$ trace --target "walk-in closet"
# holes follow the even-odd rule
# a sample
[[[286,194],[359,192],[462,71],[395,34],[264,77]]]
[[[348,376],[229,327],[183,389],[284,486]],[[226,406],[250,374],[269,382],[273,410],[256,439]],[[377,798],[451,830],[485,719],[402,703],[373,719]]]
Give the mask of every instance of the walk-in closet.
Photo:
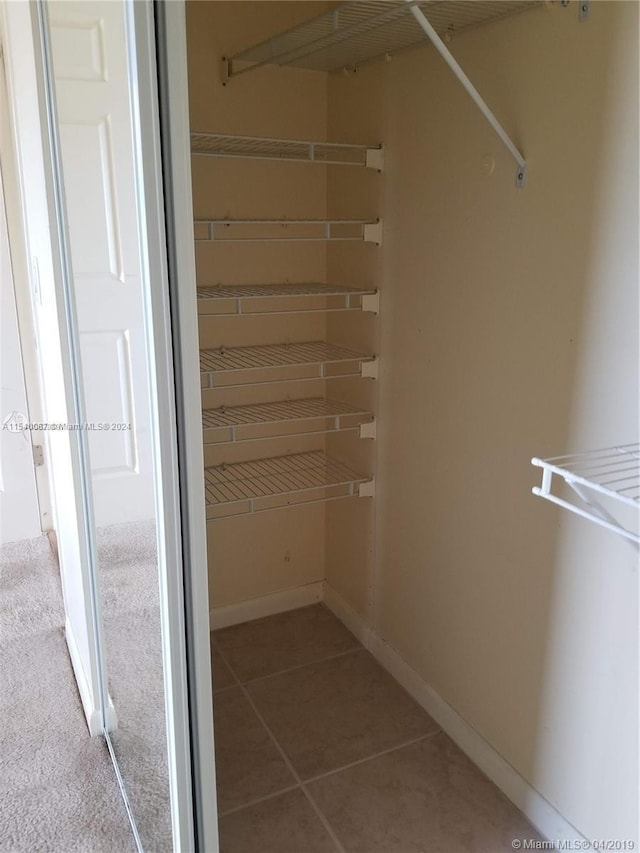
[[[2,284],[0,503],[0,850],[165,853],[493,853],[535,849],[631,851],[640,845],[638,558],[640,545],[639,0],[83,0],[0,2],[0,261]]]
[[[558,709],[592,684],[571,641],[558,653],[558,607],[604,619],[622,646],[623,636],[578,580],[581,572],[597,587],[605,562],[628,566],[635,556],[629,542],[535,498],[530,491],[538,480],[530,459],[635,440],[635,366],[629,346],[636,295],[616,256],[615,242],[633,231],[635,202],[624,181],[629,116],[615,105],[637,92],[623,46],[637,17],[637,4],[556,2],[236,2],[187,2],[187,40],[192,180],[220,826],[223,850],[507,850],[513,838],[538,838],[547,806],[595,837],[601,819],[573,797],[581,773],[556,768],[572,766],[571,727]],[[610,801],[609,825],[630,826],[629,797]],[[582,744],[600,728],[595,712],[581,720]],[[623,598],[624,570],[609,581]],[[610,735],[610,760],[621,748]],[[394,815],[406,807],[400,831]]]

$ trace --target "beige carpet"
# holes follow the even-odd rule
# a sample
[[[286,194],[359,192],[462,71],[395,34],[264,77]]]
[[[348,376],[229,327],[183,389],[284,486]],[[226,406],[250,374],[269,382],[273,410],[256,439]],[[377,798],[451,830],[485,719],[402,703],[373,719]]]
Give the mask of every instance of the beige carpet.
[[[63,635],[64,614],[59,574],[45,537],[37,540],[2,546],[0,550],[0,850],[7,853],[131,853],[135,851],[130,827],[104,740],[89,737]]]
[[[166,732],[155,523],[137,522],[98,529],[97,538],[106,659],[110,694],[118,715],[118,729],[110,735],[145,853],[172,853],[172,838],[167,760]]]

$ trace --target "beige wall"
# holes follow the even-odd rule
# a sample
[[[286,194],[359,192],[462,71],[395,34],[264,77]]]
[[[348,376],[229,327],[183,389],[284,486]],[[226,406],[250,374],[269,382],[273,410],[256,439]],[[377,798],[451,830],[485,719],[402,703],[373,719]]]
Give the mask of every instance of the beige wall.
[[[627,542],[575,519],[561,518],[555,545],[548,625],[545,641],[543,689],[540,696],[533,779],[590,835],[605,833],[622,838],[638,836],[638,556]],[[612,9],[596,5],[594,22],[601,27],[601,105],[596,156],[593,162],[593,199],[583,243],[586,258],[582,304],[577,324],[577,350],[568,421],[568,447],[598,447],[617,440],[638,440],[638,3],[616,3]],[[632,512],[624,521],[638,525]]]
[[[637,214],[637,3],[592,3],[589,23],[578,24],[574,8],[546,7],[455,39],[452,50],[530,159],[526,189],[514,189],[515,166],[436,53],[428,49],[406,53],[385,66],[330,80],[329,121],[332,135],[353,131],[354,101],[367,126],[379,131],[379,105],[385,144],[383,278],[375,626],[383,638],[571,822],[588,837],[630,838],[637,833],[637,556],[627,543],[530,495],[536,476],[531,458],[637,439],[638,385]],[[493,175],[483,171],[484,155],[496,157]]]

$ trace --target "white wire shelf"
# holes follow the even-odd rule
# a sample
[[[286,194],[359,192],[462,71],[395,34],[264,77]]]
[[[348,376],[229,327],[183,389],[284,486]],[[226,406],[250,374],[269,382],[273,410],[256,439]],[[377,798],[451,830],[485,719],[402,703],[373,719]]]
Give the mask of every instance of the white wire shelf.
[[[201,316],[215,315],[220,316],[238,315],[300,313],[304,312],[363,311],[378,312],[379,297],[377,291],[360,289],[344,286],[311,283],[307,284],[243,285],[225,285],[205,286],[197,288],[198,310]]]
[[[635,543],[640,543],[640,537],[637,530],[631,530],[621,524],[608,509],[601,505],[603,498],[615,507],[615,503],[636,509],[640,508],[640,443],[615,446],[598,450],[543,459],[533,458],[532,465],[542,468],[542,485],[533,489],[533,493],[621,535]],[[575,504],[553,494],[554,476],[569,485],[580,501]]]
[[[386,56],[426,43],[424,34],[411,13],[411,9],[414,5],[423,11],[438,34],[448,39],[456,34],[542,5],[542,0],[415,0],[409,3],[402,0],[353,0],[307,21],[296,27],[229,57],[223,58],[223,82],[266,65],[292,66],[320,71],[334,71],[345,68],[353,68]]]
[[[312,342],[223,348],[200,351],[201,388],[206,389],[251,384],[259,384],[295,380],[310,380],[364,376],[375,378],[377,374],[377,360],[370,356],[320,341]]]
[[[324,164],[329,165],[347,165],[373,168],[381,171],[383,167],[383,145],[371,146],[266,137],[258,137],[213,133],[193,132],[191,136],[191,151],[193,155],[208,156],[223,158],[241,158]]]
[[[373,496],[373,481],[354,472],[342,463],[327,456],[322,451],[316,451],[205,468],[205,501],[207,518],[211,519],[244,515],[296,505],[320,502],[355,496]]]
[[[194,238],[196,243],[201,242],[229,243],[234,242],[266,242],[277,241],[281,242],[310,241],[360,241],[380,245],[382,241],[382,223],[378,220],[353,219],[225,219],[194,220]]]
[[[203,434],[205,444],[213,444],[260,440],[288,436],[318,434],[338,431],[359,430],[361,437],[375,437],[375,428],[373,415],[365,410],[344,403],[323,398],[306,398],[232,407],[222,407],[203,410]]]

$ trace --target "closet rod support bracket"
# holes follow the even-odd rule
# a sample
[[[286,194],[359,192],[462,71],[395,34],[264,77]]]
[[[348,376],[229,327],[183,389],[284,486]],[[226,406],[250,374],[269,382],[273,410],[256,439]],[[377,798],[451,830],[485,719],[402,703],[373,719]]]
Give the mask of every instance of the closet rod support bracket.
[[[516,172],[516,179],[515,184],[517,188],[521,188],[525,185],[527,168],[526,164],[522,166],[519,165]]]
[[[586,22],[589,18],[590,4],[589,0],[579,0],[579,6],[578,19],[580,23]]]
[[[409,6],[411,13],[422,30],[444,60],[502,142],[518,165],[519,173],[523,172],[523,178],[526,165],[525,159],[482,97],[444,43],[419,6],[413,4],[412,0],[404,0]],[[523,179],[522,183],[517,182],[517,186],[523,186]]]

